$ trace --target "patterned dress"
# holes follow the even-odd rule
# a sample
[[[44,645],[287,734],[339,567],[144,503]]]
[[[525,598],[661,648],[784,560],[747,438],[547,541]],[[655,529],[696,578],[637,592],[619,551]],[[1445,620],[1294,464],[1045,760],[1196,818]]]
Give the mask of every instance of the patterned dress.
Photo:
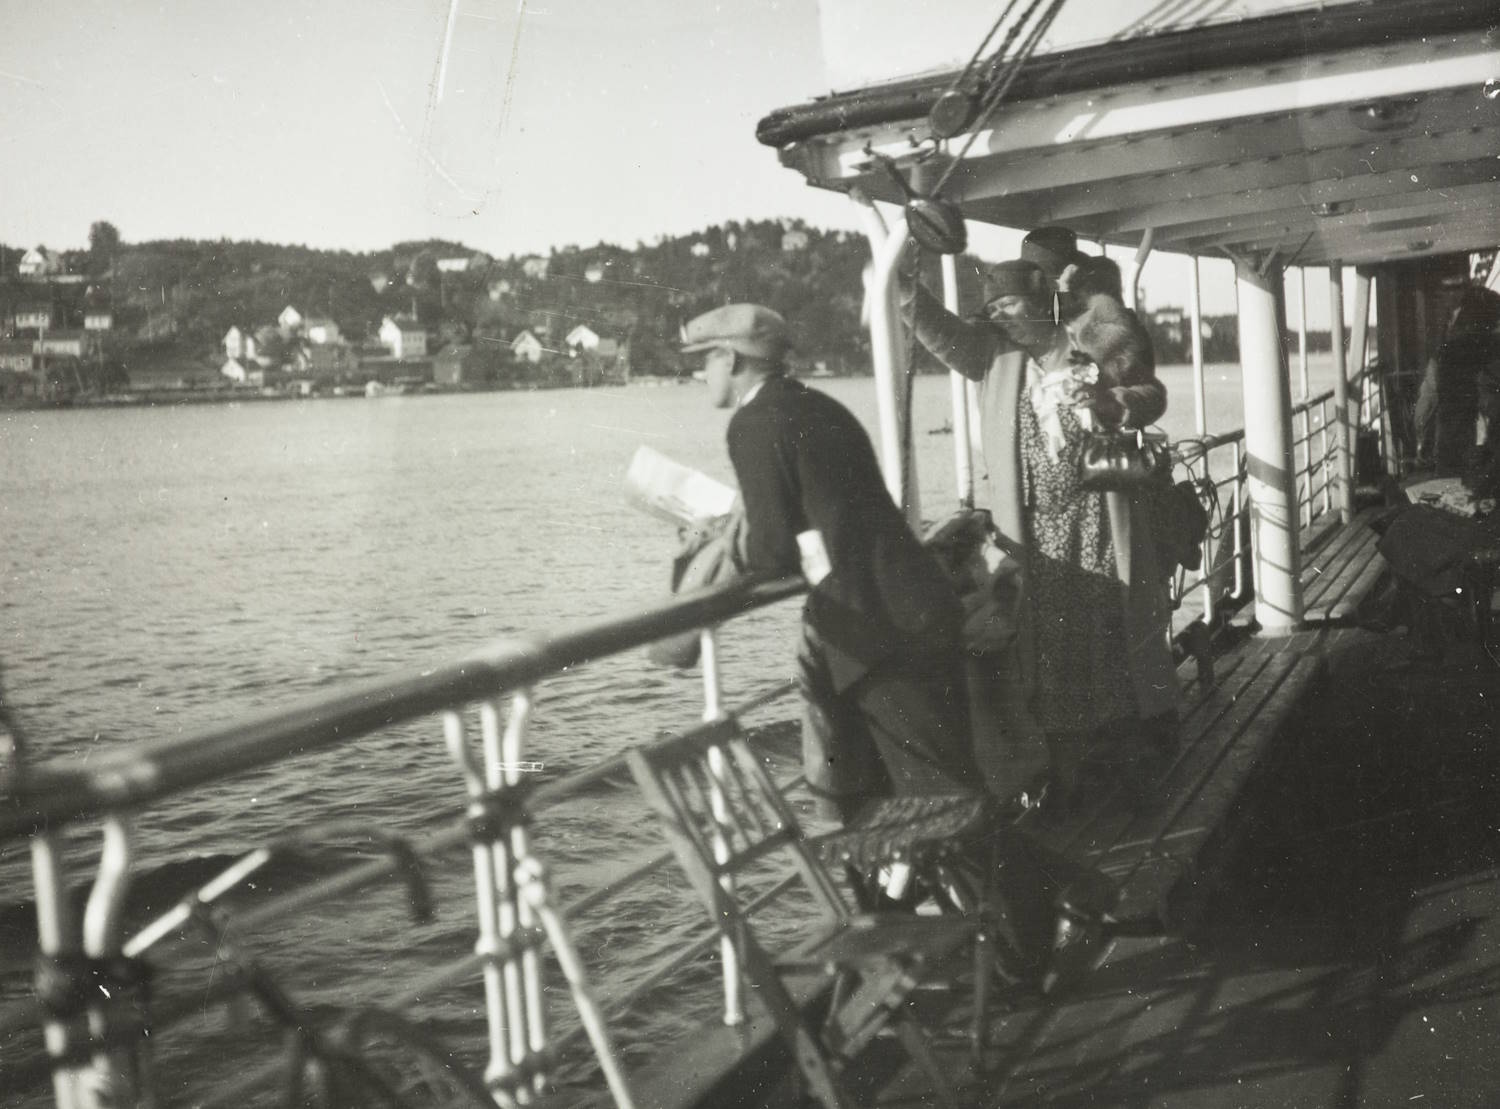
[[[1023,389],[1019,406],[1023,490],[1031,553],[1029,576],[1031,613],[1036,631],[1037,669],[1036,716],[1048,734],[1089,732],[1105,724],[1134,716],[1136,708],[1130,673],[1120,584],[1104,495],[1079,488],[1076,466],[1084,430],[1071,404],[1057,404],[1054,415],[1036,411],[1030,389]]]

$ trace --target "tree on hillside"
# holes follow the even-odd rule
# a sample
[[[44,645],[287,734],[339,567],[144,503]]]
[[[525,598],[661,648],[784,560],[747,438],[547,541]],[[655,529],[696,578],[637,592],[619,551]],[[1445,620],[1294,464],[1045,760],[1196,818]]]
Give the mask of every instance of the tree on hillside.
[[[91,224],[89,232],[89,268],[91,273],[103,273],[110,269],[121,242],[119,231],[113,224],[107,221],[97,221]]]

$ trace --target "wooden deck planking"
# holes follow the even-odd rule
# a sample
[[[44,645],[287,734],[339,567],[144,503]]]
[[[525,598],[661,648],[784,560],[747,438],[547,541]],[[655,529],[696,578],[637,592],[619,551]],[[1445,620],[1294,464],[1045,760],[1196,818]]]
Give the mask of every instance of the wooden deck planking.
[[[1110,847],[1096,857],[1106,870],[1122,878],[1122,920],[1166,916],[1169,898],[1191,882],[1228,824],[1230,812],[1256,769],[1264,763],[1283,725],[1325,670],[1324,651],[1344,638],[1347,629],[1318,629],[1278,640],[1247,640],[1224,665],[1228,678],[1204,693],[1184,716],[1196,732],[1163,780],[1164,803],[1115,823],[1119,831]],[[1189,983],[1138,973],[1176,941],[1168,936],[1124,937],[1113,942],[1093,978],[1096,985],[1084,1001],[1036,1002],[1015,1012],[995,1040],[1007,1060],[988,1105],[1026,1105],[1041,1097],[1055,1098],[1082,1093],[1103,1080],[1119,1080],[1122,1062],[1154,1040],[1171,1037],[1206,999]],[[1130,977],[1131,986],[1111,992],[1107,985],[1114,970]]]
[[[1349,617],[1373,587],[1385,569],[1385,561],[1376,548],[1379,536],[1368,526],[1377,510],[1366,510],[1340,529],[1318,548],[1305,554],[1302,574],[1304,617],[1309,623],[1322,623]]]

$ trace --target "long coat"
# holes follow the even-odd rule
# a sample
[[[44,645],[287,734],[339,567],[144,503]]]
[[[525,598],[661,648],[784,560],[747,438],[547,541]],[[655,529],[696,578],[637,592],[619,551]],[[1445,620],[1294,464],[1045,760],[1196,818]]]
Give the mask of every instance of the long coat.
[[[998,326],[966,322],[945,310],[925,289],[918,287],[912,317],[919,341],[952,370],[979,383],[982,448],[994,496],[993,515],[1002,534],[1025,550],[1028,539],[1022,483],[1019,413],[1028,357]],[[1171,614],[1166,588],[1167,568],[1161,565],[1144,503],[1126,494],[1109,492],[1106,497],[1129,654],[1129,667],[1139,713],[1145,718],[1174,710],[1178,694],[1175,671],[1166,633]],[[1100,386],[1111,389],[1126,408],[1130,425],[1143,428],[1159,418],[1166,408],[1165,389],[1149,367],[1133,367],[1120,378],[1101,373]],[[1011,659],[1004,664],[1005,680],[1028,699],[1034,683],[1034,646],[1031,630],[1023,626]]]

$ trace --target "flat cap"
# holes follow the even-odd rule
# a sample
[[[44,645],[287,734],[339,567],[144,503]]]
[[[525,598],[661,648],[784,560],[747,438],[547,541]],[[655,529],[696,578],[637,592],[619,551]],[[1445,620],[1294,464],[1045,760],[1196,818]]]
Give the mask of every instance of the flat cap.
[[[776,358],[784,354],[790,345],[788,328],[783,316],[770,309],[757,304],[737,303],[722,306],[694,318],[682,326],[681,335],[684,352],[700,351],[718,347],[728,348],[750,357]]]

